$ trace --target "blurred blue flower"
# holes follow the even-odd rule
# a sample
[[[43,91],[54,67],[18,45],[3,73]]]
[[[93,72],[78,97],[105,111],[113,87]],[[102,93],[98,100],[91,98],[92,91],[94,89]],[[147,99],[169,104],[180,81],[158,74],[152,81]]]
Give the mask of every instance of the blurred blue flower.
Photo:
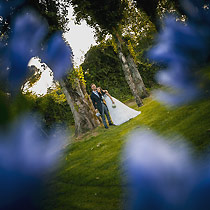
[[[65,43],[62,37],[62,35],[61,33],[57,33],[53,35],[47,44],[45,48],[45,50],[42,56],[41,57],[44,62],[51,68],[54,74],[55,79],[58,80],[62,77],[70,70],[73,68],[72,59],[73,54],[71,49],[70,46]]]
[[[49,135],[44,132],[40,124],[41,120],[29,115],[18,119],[12,124],[10,129],[4,131],[0,129],[0,184],[1,188],[0,195],[0,209],[38,209],[37,196],[42,188],[42,183],[48,172],[56,168],[64,143],[65,136],[63,130],[55,131]],[[54,72],[56,78],[60,78],[65,72],[71,68],[72,64],[72,53],[70,47],[65,44],[61,34],[55,34],[51,39],[47,45],[46,43],[44,54],[43,52],[44,40],[48,32],[48,25],[42,18],[33,12],[22,11],[20,15],[16,16],[12,21],[11,29],[9,34],[9,38],[2,36],[0,38],[0,77],[1,81],[9,82],[10,91],[18,91],[23,81],[27,78],[28,63],[31,58],[35,56],[40,56],[44,55],[44,57]],[[12,15],[9,12],[24,1],[18,0],[16,1],[10,1],[0,2],[0,16]]]
[[[25,0],[1,0],[0,5],[0,15],[3,17],[7,17],[11,12],[13,10],[17,7],[25,2]]]
[[[150,50],[149,55],[150,58],[157,62],[167,65],[167,69],[159,72],[156,77],[158,82],[172,89],[171,93],[169,92],[156,92],[157,98],[169,105],[179,105],[188,103],[202,95],[204,91],[201,90],[202,82],[202,77],[199,73],[200,68],[204,66],[208,63],[210,52],[210,15],[209,11],[204,9],[200,1],[192,0],[190,1],[183,1],[184,7],[189,15],[188,20],[185,24],[177,21],[172,17],[168,17],[165,22],[165,28],[159,36],[157,41],[157,45]]]
[[[2,80],[8,80],[12,90],[18,90],[22,84],[26,79],[28,75],[28,64],[31,58],[35,56],[42,57],[45,62],[49,65],[53,72],[56,79],[62,78],[66,72],[72,68],[72,53],[71,49],[65,42],[62,37],[62,33],[57,33],[52,36],[47,44],[44,43],[44,39],[48,32],[48,26],[46,22],[39,16],[35,13],[31,11],[29,12],[25,11],[20,15],[16,17],[12,25],[11,33],[9,39],[5,42],[1,39],[0,48],[0,62],[1,71],[0,75]]]
[[[38,119],[28,116],[21,117],[13,124],[9,130],[5,132],[1,131],[0,136],[0,183],[1,189],[0,194],[1,200],[0,205],[0,209],[8,209],[5,207],[10,207],[10,209],[23,209],[24,203],[34,206],[31,199],[36,200],[36,198],[33,198],[34,194],[38,195],[40,193],[36,193],[41,189],[42,182],[47,173],[56,168],[60,154],[61,154],[64,143],[65,136],[64,136],[63,132],[58,133],[54,132],[48,136],[41,130],[40,123]],[[18,203],[21,206],[14,206]]]
[[[124,168],[126,172],[128,185],[129,187],[127,209],[136,210],[165,209],[169,210],[200,209],[198,210],[210,209],[210,204],[208,196],[210,192],[210,172],[209,161],[204,164],[199,164],[191,157],[188,146],[182,142],[184,141],[176,141],[176,139],[169,139],[165,140],[162,138],[151,132],[145,131],[141,131],[133,134],[126,146],[124,154]]]
[[[14,87],[15,84],[19,85],[24,81],[27,75],[28,65],[31,58],[40,54],[41,54],[41,44],[48,31],[47,28],[47,24],[39,17],[34,13],[30,12],[26,12],[16,18],[12,27],[12,32],[10,37],[8,49],[7,54],[7,58],[10,64],[9,69],[10,67],[9,74],[9,80]]]

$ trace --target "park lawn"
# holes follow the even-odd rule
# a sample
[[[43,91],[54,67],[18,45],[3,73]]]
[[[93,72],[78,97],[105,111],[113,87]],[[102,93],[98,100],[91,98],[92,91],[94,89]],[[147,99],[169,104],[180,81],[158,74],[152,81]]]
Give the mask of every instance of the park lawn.
[[[144,106],[139,108],[132,102],[128,102],[130,107],[143,111],[139,116],[120,126],[114,126],[107,130],[101,127],[92,132],[80,139],[74,140],[66,149],[62,164],[57,172],[47,184],[47,190],[42,203],[44,209],[81,210],[89,209],[92,210],[111,210],[122,209],[123,204],[122,175],[121,166],[121,158],[124,145],[131,131],[140,127],[155,131],[165,136],[170,136],[172,133],[184,136],[187,140],[199,154],[206,150],[209,144],[210,134],[210,101],[204,101],[172,110],[163,106],[151,98],[144,99]]]

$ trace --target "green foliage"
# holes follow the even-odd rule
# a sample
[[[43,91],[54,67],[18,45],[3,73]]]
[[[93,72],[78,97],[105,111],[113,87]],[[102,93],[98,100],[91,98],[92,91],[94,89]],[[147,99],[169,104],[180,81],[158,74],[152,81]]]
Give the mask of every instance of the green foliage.
[[[64,31],[68,31],[69,30],[67,26],[68,22],[67,13],[68,15],[66,0],[59,1],[55,0],[49,0],[45,1],[41,0],[25,0],[19,7],[15,8],[10,8],[11,10],[10,15],[2,20],[1,23],[2,27],[1,30],[1,34],[10,31],[11,26],[10,25],[12,20],[11,16],[15,16],[27,8],[35,10],[39,14],[46,19],[49,25],[49,35],[53,33],[58,30]]]
[[[43,96],[39,97],[27,94],[28,99],[31,100],[32,104],[32,110],[39,113],[41,116],[43,120],[44,126],[45,124],[46,129],[49,129],[56,125],[61,125],[61,126],[65,124],[69,126],[74,124],[74,120],[69,106],[67,103],[65,96],[59,87],[57,87],[57,89],[51,91],[47,94]]]
[[[56,88],[58,89],[53,90],[49,93],[41,97],[38,97],[29,93],[25,94],[21,93],[14,98],[13,98],[8,94],[1,91],[0,92],[0,125],[5,126],[16,118],[16,117],[28,112],[31,112],[39,114],[43,120],[43,123],[46,129],[51,128],[56,125],[65,125],[69,126],[74,124],[74,120],[70,109],[68,104],[67,104],[65,96],[62,92],[60,88]]]
[[[127,15],[125,19],[123,19],[122,24],[122,30],[124,35],[123,39],[126,44],[130,54],[134,59],[138,67],[138,69],[146,87],[150,89],[157,85],[155,81],[155,74],[160,67],[152,63],[146,58],[147,54],[147,50],[153,45],[154,36],[156,35],[156,28],[155,28],[153,23],[150,22],[147,15],[143,12],[136,9],[136,5],[129,1],[128,7],[126,7],[126,13]]]
[[[157,8],[159,1],[160,0],[136,0],[137,4],[137,7],[142,9],[147,14],[151,21],[155,24],[157,17],[156,12],[157,14]]]
[[[126,1],[124,0],[71,0],[70,2],[74,9],[74,14],[76,17],[76,21],[79,22],[82,20],[86,21],[88,25],[95,29],[95,34],[99,39],[103,39],[107,34],[112,34],[113,30],[113,28],[118,29],[120,23],[124,16],[124,10],[126,6]]]
[[[90,84],[94,83],[99,86],[103,89],[107,89],[111,95],[123,101],[132,98],[131,92],[125,78],[122,68],[121,63],[116,53],[113,48],[113,43],[116,43],[112,40],[108,40],[96,46],[91,47],[85,56],[85,60],[82,65],[87,86],[89,93],[91,92]],[[145,53],[148,48],[152,43],[151,35],[144,38],[140,37],[137,39],[138,43],[131,39],[128,40],[129,45],[128,48],[131,52],[132,55],[135,59],[139,70],[145,84],[147,88],[152,88],[157,85],[154,78],[155,74],[159,68],[155,65],[150,63],[145,57]]]
[[[83,71],[82,66],[79,66],[79,68],[77,68],[78,73],[78,77],[81,82],[81,83],[85,85],[86,84],[86,80],[85,80]]]
[[[136,61],[138,68],[146,87],[150,89],[152,89],[157,86],[156,80],[155,79],[155,75],[160,68],[160,66],[150,62],[146,57],[148,49],[149,49],[152,44],[153,40],[149,37],[142,38],[142,36],[138,41],[138,45],[136,45],[134,49],[136,56]]]
[[[132,97],[128,86],[125,80],[120,61],[119,61],[118,57],[114,51],[112,46],[109,43],[105,44],[105,43],[97,46],[93,46],[87,53],[85,57],[85,60],[82,66],[84,72],[84,76],[87,83],[87,88],[89,93],[91,92],[91,88],[90,87],[91,83],[95,83],[97,87],[98,86],[99,86],[103,89],[107,89],[111,95],[119,99],[123,99],[124,100]]]
[[[8,93],[6,93],[0,90],[0,125],[2,126],[6,126],[18,116],[19,116],[22,114],[30,111],[32,107],[33,102],[25,95],[24,95],[21,93],[17,94],[15,98],[13,97]]]
[[[27,92],[29,91],[29,87],[30,88],[35,85],[35,84],[41,77],[43,72],[35,66],[33,64],[32,66],[28,66],[28,70],[27,77],[21,88],[22,92]]]
[[[78,80],[78,78],[80,82],[84,85],[86,85],[86,82],[83,71],[82,66],[78,66],[80,67],[74,67],[74,69],[68,74],[67,78],[73,88],[76,88]]]
[[[169,13],[174,13],[184,15],[184,11],[182,9],[181,5],[180,0],[135,0],[136,4],[136,5],[140,10],[145,12],[149,18],[151,22],[155,25],[157,30],[160,30],[160,26],[159,21],[160,23],[160,18]]]
[[[149,47],[156,31],[155,27],[149,20],[148,16],[143,12],[136,9],[135,5],[132,1],[128,0],[121,1],[117,0],[109,2],[109,0],[103,1],[87,1],[83,0],[77,1],[72,0],[71,3],[74,9],[77,21],[85,20],[91,27],[95,29],[95,35],[100,43],[98,49],[92,47],[88,53],[82,66],[84,70],[88,88],[91,83],[96,83],[97,86],[100,86],[104,89],[108,89],[112,95],[122,100],[130,98],[131,94],[127,84],[124,78],[121,65],[117,56],[117,47],[116,43],[121,39],[122,40],[121,45],[123,53],[126,57],[130,54],[138,65],[139,71],[147,88],[151,88],[155,84],[154,77],[157,67],[150,64],[144,57],[145,50]],[[107,37],[106,35],[111,35],[113,36],[110,40],[105,41]],[[146,42],[145,46],[142,45],[145,40]],[[140,45],[143,48],[139,48]],[[115,17],[117,14],[118,18]]]
[[[128,40],[128,49],[130,53],[136,62],[136,54],[130,40]]]

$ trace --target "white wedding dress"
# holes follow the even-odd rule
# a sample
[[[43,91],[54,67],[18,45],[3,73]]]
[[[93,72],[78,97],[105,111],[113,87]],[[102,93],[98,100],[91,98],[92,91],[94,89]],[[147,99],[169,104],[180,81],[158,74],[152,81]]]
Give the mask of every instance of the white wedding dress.
[[[113,105],[111,99],[105,93],[104,98],[105,100],[111,117],[114,125],[119,125],[124,123],[133,118],[137,116],[141,113],[141,111],[137,111],[127,106],[115,98],[113,96],[112,98],[116,106],[114,109],[112,106]]]

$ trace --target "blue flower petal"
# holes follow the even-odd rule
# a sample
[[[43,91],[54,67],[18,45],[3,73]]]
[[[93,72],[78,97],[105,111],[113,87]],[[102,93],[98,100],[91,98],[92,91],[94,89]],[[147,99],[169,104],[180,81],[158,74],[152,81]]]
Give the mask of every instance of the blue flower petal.
[[[196,179],[198,175],[191,157],[190,156],[187,146],[183,143],[170,140],[165,140],[153,133],[145,130],[133,134],[130,138],[130,141],[127,143],[124,155],[125,159],[125,163],[124,165],[129,186],[129,191],[128,193],[130,209],[134,210],[163,209],[161,210],[183,209],[190,195]]]
[[[32,57],[41,54],[41,44],[43,40],[47,33],[47,24],[39,17],[35,14],[31,12],[27,12],[21,15],[16,18],[12,28],[13,30],[11,37],[9,42],[8,51],[10,66],[9,76],[9,80],[14,86],[19,85],[23,82],[27,75],[28,65],[29,62]]]
[[[64,132],[57,133],[55,132],[48,136],[42,131],[39,119],[33,118],[29,115],[18,119],[10,128],[9,132],[0,132],[0,181],[1,189],[0,194],[1,200],[0,205],[0,209],[7,209],[4,207],[9,205],[10,209],[21,209],[21,207],[15,207],[16,202],[20,200],[22,202],[31,202],[30,200],[26,200],[30,197],[34,199],[34,194],[41,187],[40,185],[47,173],[49,172],[57,166],[58,158],[62,152],[62,148],[65,142],[65,137]]]
[[[188,21],[184,24],[174,19],[176,18],[168,17],[165,22],[165,28],[160,34],[157,40],[157,45],[150,50],[149,57],[156,62],[162,63],[168,66],[166,70],[159,72],[156,77],[159,83],[171,88],[174,89],[175,94],[171,93],[165,94],[162,91],[158,93],[157,97],[165,102],[172,103],[169,105],[181,105],[199,99],[198,95],[203,96],[207,87],[205,85],[201,85],[202,81],[204,82],[200,73],[198,73],[201,67],[207,63],[210,55],[210,12],[202,7],[201,1],[195,0],[188,1],[182,1],[186,9],[187,7],[192,8],[186,11],[189,16]],[[203,86],[203,90],[199,87]]]
[[[58,80],[62,77],[70,70],[73,68],[72,59],[73,56],[71,48],[65,43],[62,37],[61,33],[57,33],[53,35],[47,44],[45,51],[41,57],[43,62],[44,62],[52,69],[55,79]]]

